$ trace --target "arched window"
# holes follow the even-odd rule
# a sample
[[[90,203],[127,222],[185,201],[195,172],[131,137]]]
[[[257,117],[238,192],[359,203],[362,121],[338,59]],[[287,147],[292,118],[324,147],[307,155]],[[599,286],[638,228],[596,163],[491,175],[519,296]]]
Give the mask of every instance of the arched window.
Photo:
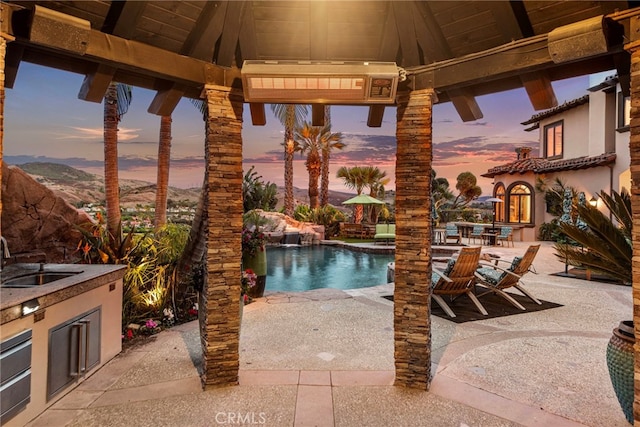
[[[509,222],[514,223],[532,223],[532,215],[533,211],[532,200],[532,191],[531,187],[524,183],[516,183],[509,188],[507,201],[509,208]]]
[[[505,217],[506,193],[504,185],[502,183],[498,183],[494,189],[494,197],[502,200],[502,203],[495,203],[496,214],[495,212],[496,217],[495,218],[496,222],[505,222]]]

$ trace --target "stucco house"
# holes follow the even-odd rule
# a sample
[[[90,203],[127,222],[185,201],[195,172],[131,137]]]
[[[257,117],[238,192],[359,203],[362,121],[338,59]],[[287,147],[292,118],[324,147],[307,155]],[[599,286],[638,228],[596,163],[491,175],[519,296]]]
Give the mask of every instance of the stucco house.
[[[516,240],[533,241],[537,239],[540,225],[553,219],[553,215],[547,213],[543,191],[536,191],[536,183],[540,180],[551,185],[557,177],[565,184],[585,193],[586,200],[601,207],[602,203],[598,201],[597,193],[630,188],[629,120],[630,100],[621,91],[617,76],[604,77],[600,74],[590,76],[590,85],[585,95],[553,108],[534,115],[522,123],[528,132],[538,131],[539,153],[537,157],[532,156],[533,150],[529,147],[516,148],[516,161],[491,168],[482,176],[494,179],[493,196],[504,200],[496,205],[496,221],[513,226],[520,231],[515,234]]]

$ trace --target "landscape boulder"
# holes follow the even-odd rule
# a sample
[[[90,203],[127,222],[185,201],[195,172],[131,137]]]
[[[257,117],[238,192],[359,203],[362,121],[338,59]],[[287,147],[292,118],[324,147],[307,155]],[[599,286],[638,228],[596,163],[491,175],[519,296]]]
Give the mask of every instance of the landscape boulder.
[[[74,207],[16,166],[10,166],[3,162],[2,167],[2,201],[1,234],[7,241],[11,256],[10,262],[30,260],[29,254],[44,253],[45,258],[42,262],[61,263],[70,263],[79,260],[81,256],[77,251],[78,244],[82,239],[82,233],[78,230],[78,226],[86,226],[95,222],[88,214]]]

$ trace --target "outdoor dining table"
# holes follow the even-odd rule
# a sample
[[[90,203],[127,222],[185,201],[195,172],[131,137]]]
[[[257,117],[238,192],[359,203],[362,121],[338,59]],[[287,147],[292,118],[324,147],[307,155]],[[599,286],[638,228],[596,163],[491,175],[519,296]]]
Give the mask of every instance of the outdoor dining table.
[[[486,238],[489,245],[494,246],[498,245],[497,244],[497,237],[500,233],[500,229],[498,228],[486,228],[484,233],[482,234],[483,238]]]

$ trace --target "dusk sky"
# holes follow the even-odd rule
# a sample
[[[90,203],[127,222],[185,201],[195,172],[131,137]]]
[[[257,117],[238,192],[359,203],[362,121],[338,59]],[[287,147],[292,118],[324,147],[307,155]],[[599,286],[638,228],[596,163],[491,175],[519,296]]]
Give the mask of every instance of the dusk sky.
[[[22,62],[14,87],[6,91],[5,111],[4,160],[9,164],[43,161],[62,163],[103,176],[103,105],[76,99],[84,76]],[[450,102],[434,106],[433,128],[434,142],[434,168],[439,176],[447,177],[453,189],[458,174],[469,171],[476,175],[484,195],[491,195],[492,180],[479,176],[493,166],[515,160],[514,148],[525,145],[537,146],[538,132],[525,132],[522,123],[535,113],[523,88],[476,98],[485,118],[472,122],[463,123]],[[382,128],[366,127],[368,108],[335,106],[331,110],[332,132],[342,132],[346,146],[343,150],[332,152],[330,189],[349,192],[335,176],[335,171],[342,166],[376,166],[385,171],[392,181],[386,188],[394,190],[396,108],[386,107]],[[132,104],[119,125],[119,176],[123,179],[137,179],[155,182],[160,118],[146,112],[156,92],[134,87]],[[188,99],[182,99],[173,114],[170,185],[184,188],[201,186],[204,168],[204,124],[199,112]],[[283,185],[283,127],[267,107],[267,126],[252,126],[248,105],[244,105],[243,150],[245,172],[253,165],[264,180]],[[553,83],[559,104],[587,93],[588,81],[587,76]],[[294,171],[294,186],[307,188],[308,177],[302,156],[296,153]]]

